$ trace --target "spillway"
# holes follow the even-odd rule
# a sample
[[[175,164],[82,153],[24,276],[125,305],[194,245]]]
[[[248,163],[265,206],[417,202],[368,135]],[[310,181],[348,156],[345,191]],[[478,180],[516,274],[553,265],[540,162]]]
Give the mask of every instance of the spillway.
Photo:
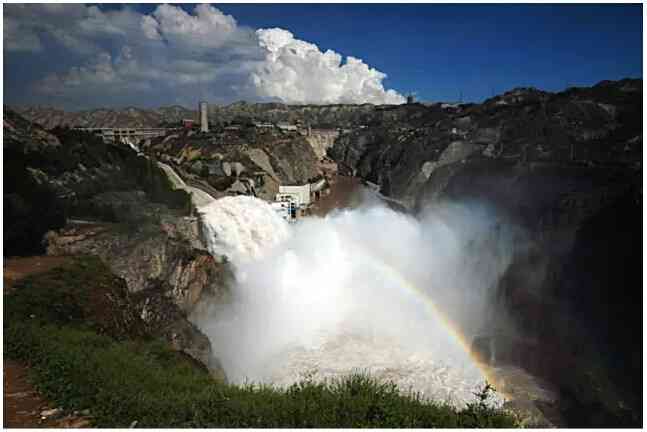
[[[205,207],[216,200],[206,192],[198,188],[187,185],[181,177],[177,174],[173,168],[166,164],[158,161],[157,164],[166,174],[175,189],[181,189],[186,191],[191,195],[191,199],[196,208]]]
[[[461,254],[459,242],[448,227],[423,222],[380,206],[337,212],[324,218],[306,218],[290,227],[263,201],[250,197],[228,197],[216,201],[201,210],[207,240],[211,253],[228,256],[234,266],[236,277],[232,304],[216,306],[194,320],[210,338],[228,376],[234,382],[258,382],[289,385],[309,375],[316,380],[325,380],[361,371],[395,383],[403,391],[420,392],[424,397],[461,407],[475,400],[474,393],[482,388],[487,378],[469,353],[460,331],[452,325],[452,320],[483,313],[478,294],[468,292],[469,284],[488,283],[486,274],[479,280],[460,266],[469,263]],[[503,403],[500,394],[489,403]],[[448,284],[453,278],[457,281],[455,288]]]

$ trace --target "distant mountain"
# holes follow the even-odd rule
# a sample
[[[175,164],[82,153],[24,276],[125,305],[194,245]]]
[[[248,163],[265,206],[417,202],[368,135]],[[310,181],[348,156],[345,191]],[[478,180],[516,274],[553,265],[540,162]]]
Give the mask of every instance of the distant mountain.
[[[306,124],[316,128],[335,128],[397,120],[404,121],[420,117],[414,113],[425,111],[426,106],[419,104],[386,106],[377,106],[369,104],[359,105],[290,105],[275,103],[255,103],[238,102],[225,106],[209,105],[209,119],[212,124],[225,124],[233,122],[246,122],[253,121],[277,123],[281,122]],[[152,109],[143,109],[132,107],[121,109],[101,109],[73,112],[67,112],[56,108],[39,106],[11,107],[27,119],[48,129],[58,126],[107,127],[155,127],[178,123],[183,119],[197,119],[197,111],[177,105]]]
[[[58,126],[83,127],[157,127],[165,123],[178,122],[185,118],[194,118],[197,112],[175,105],[167,107],[161,107],[154,110],[129,107],[122,109],[110,109],[106,108],[74,112],[68,112],[56,108],[39,106],[27,107],[13,107],[13,109],[27,119],[48,129]]]
[[[350,128],[361,125],[382,125],[396,123],[398,127],[419,127],[429,125],[439,120],[439,114],[465,109],[471,107],[475,110],[487,109],[492,106],[502,109],[515,101],[514,93],[532,94],[534,98],[574,98],[582,101],[593,94],[597,97],[605,93],[606,89],[642,87],[641,81],[628,79],[620,81],[604,81],[591,88],[572,88],[560,93],[555,94],[532,89],[516,89],[478,104],[448,104],[444,103],[426,104],[380,105],[365,104],[359,105],[340,104],[334,105],[290,105],[279,103],[249,103],[241,101],[225,105],[209,105],[209,119],[212,124],[226,124],[234,122],[248,122],[252,121],[278,123],[299,123],[316,128]],[[58,126],[111,127],[156,127],[179,123],[183,119],[198,119],[197,110],[176,105],[153,109],[145,109],[130,107],[119,109],[106,108],[73,112],[64,111],[53,107],[40,106],[10,107],[31,122],[37,123],[48,129]]]

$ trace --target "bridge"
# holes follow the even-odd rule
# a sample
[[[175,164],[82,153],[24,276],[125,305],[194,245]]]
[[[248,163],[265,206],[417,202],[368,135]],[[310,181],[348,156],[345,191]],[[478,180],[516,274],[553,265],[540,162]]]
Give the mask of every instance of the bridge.
[[[175,130],[178,128],[122,128],[100,127],[77,127],[73,130],[77,130],[89,132],[99,135],[106,141],[114,142],[126,137],[130,138],[143,139],[164,136],[170,132]]]

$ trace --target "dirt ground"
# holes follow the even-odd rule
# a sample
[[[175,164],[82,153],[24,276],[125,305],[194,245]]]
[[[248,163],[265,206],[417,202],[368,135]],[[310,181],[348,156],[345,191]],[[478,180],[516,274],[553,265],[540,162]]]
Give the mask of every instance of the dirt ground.
[[[28,378],[29,366],[3,358],[3,428],[53,428],[88,427],[89,423],[88,419],[80,416],[70,415],[62,417],[55,415],[44,418],[40,415],[43,411],[53,409],[54,405],[49,402],[40,395],[30,383]],[[69,258],[65,257],[35,256],[36,257],[15,258],[5,259],[3,263],[3,294],[10,292],[15,282],[29,275],[43,272],[66,263]]]
[[[32,257],[10,258],[4,260],[3,265],[3,292],[6,293],[12,289],[13,283],[29,275],[43,272],[64,264],[68,259],[67,257],[53,256],[36,256]]]

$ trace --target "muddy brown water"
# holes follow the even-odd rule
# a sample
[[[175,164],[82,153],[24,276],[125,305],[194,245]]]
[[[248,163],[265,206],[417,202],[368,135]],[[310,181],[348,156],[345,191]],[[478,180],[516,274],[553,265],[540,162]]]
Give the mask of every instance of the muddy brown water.
[[[339,175],[335,175],[330,180],[330,193],[324,196],[318,201],[313,204],[309,212],[311,215],[323,217],[335,209],[341,209],[348,208],[354,201],[358,199],[362,187],[361,182],[358,178]]]

